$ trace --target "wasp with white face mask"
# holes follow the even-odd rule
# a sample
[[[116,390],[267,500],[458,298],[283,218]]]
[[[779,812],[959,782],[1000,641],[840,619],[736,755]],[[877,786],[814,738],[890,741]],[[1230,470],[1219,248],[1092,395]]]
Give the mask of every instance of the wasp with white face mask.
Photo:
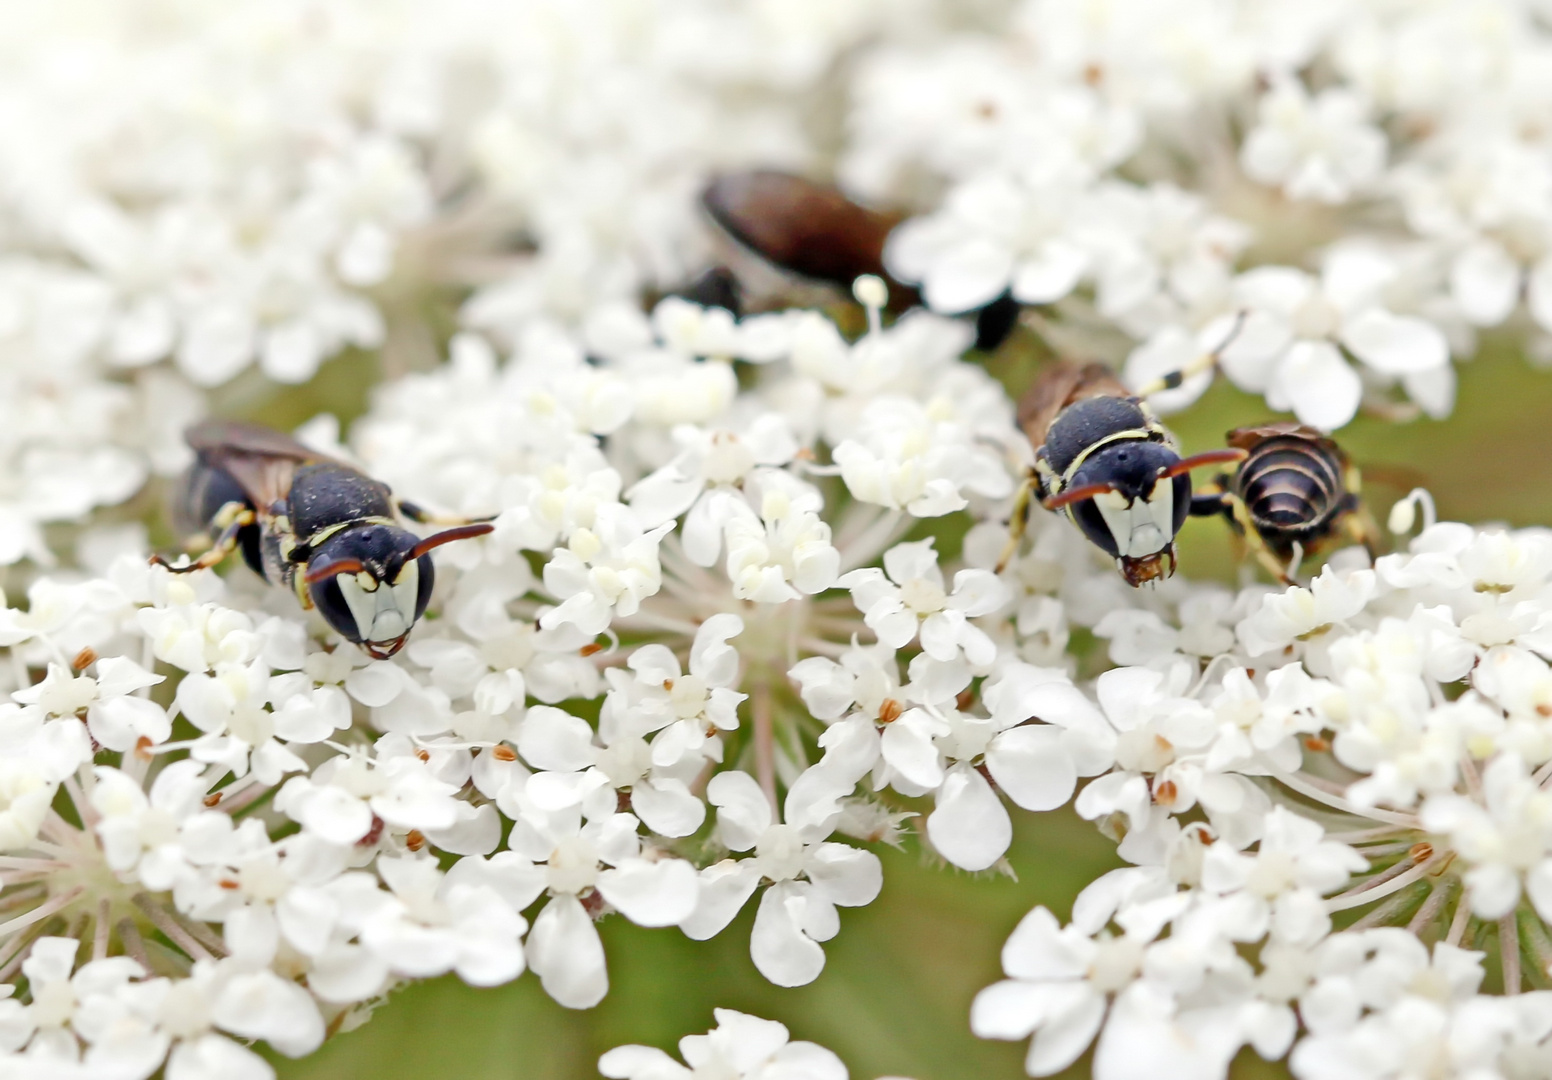
[[[1202,466],[1240,461],[1246,451],[1232,448],[1181,458],[1176,440],[1139,397],[1132,394],[1111,369],[1100,363],[1081,365],[1065,361],[1045,370],[1019,402],[1018,423],[1035,451],[1035,465],[1019,494],[1013,511],[1010,540],[998,570],[1010,559],[1021,539],[1034,497],[1048,510],[1063,512],[1090,541],[1113,558],[1126,582],[1135,587],[1170,576],[1175,570],[1174,540],[1192,506],[1191,470]]]
[[[468,522],[423,538],[402,527],[398,514],[425,523],[433,518],[423,510],[392,495],[389,487],[341,461],[316,452],[279,431],[241,422],[207,421],[192,426],[184,436],[197,457],[176,489],[172,508],[175,527],[209,546],[197,559],[176,566],[153,554],[151,562],[181,573],[215,566],[236,550],[261,577],[294,592],[304,608],[316,608],[331,627],[375,659],[386,659],[403,647],[411,628],[424,612],[435,580],[429,552],[442,544],[491,532],[489,522]]]

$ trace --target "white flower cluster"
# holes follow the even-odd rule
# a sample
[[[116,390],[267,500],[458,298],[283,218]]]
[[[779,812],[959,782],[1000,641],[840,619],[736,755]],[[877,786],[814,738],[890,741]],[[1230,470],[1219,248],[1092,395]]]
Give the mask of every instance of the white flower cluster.
[[[1127,374],[1139,386],[1225,341],[1235,318],[1245,322],[1221,358],[1229,379],[1328,431],[1350,422],[1362,403],[1394,408],[1397,389],[1430,416],[1448,415],[1455,395],[1450,357],[1470,358],[1478,329],[1499,326],[1522,310],[1542,340],[1552,325],[1552,139],[1540,119],[1552,97],[1546,73],[1552,42],[1544,10],[1518,0],[1455,0],[1425,4],[1253,3],[1027,0],[994,35],[978,29],[932,43],[887,45],[868,57],[860,73],[841,173],[864,193],[910,203],[924,186],[948,188],[939,203],[895,233],[887,258],[898,278],[922,284],[925,301],[944,313],[978,308],[1004,294],[1049,312],[1057,325],[1042,327],[1055,345],[1126,357]],[[1204,378],[1159,402],[1176,408],[1207,385]]]
[[[361,1022],[396,985],[449,973],[483,987],[533,973],[562,1006],[591,1008],[610,990],[601,917],[710,939],[752,903],[751,963],[780,987],[813,982],[845,915],[881,893],[876,844],[915,840],[964,872],[1006,870],[1015,814],[1074,805],[1133,864],[1090,885],[1066,925],[1041,907],[1024,919],[969,1019],[980,1036],[1029,1041],[1032,1076],[1063,1070],[1091,1046],[1100,1080],[1129,1080],[1143,1061],[1172,1076],[1218,1080],[1244,1046],[1308,1079],[1552,1076],[1552,532],[1427,522],[1403,553],[1338,552],[1308,587],[1228,589],[1173,579],[1136,591],[1068,524],[1036,510],[1021,552],[995,571],[1030,450],[1004,388],[971,362],[969,312],[1010,293],[1051,346],[1109,356],[1139,385],[1220,346],[1226,376],[1317,428],[1338,429],[1362,406],[1445,415],[1478,327],[1552,328],[1552,38],[1545,4],[1025,0],[1017,5],[641,2],[109,4],[74,0],[0,14],[0,565],[37,564],[0,615],[0,1077],[270,1078],[253,1041],[295,1057]],[[494,521],[488,535],[438,549],[435,592],[402,653],[375,662],[247,570],[179,576],[147,563],[143,530],[102,520],[65,532],[188,460],[177,433],[209,403],[240,411],[261,382],[303,382],[346,346],[381,350],[387,379],[346,439],[327,415],[301,433],[422,506]],[[893,233],[885,257],[928,304],[884,325],[873,279],[861,337],[816,311],[777,308],[743,316],[671,296],[715,258],[695,197],[714,171],[752,165],[835,171],[854,191],[919,212]],[[716,1031],[683,1042],[684,1065],[639,1046],[604,1056],[607,1077],[844,1078],[840,1060],[772,1023],[722,1010]],[[1186,406],[1210,379],[1203,371],[1157,404]]]
[[[1192,1046],[1184,1075],[1218,1076],[1242,1044],[1317,1078],[1415,1000],[1399,975],[1376,997],[1343,988],[1365,964],[1429,966],[1420,938],[1438,930],[1455,997],[1429,1003],[1474,1034],[1487,1014],[1504,1037],[1449,1053],[1519,1054],[1532,996],[1482,997],[1475,945],[1491,935],[1518,990],[1522,952],[1538,978],[1552,960],[1552,815],[1539,809],[1552,752],[1552,536],[1436,524],[1372,567],[1353,549],[1303,589],[1128,588],[1067,524],[1042,515],[1027,553],[994,575],[1019,442],[1003,392],[980,369],[957,360],[969,330],[921,312],[851,343],[811,312],[746,319],[669,299],[648,318],[623,307],[600,310],[581,337],[535,330],[504,363],[481,338],[460,337],[449,365],[384,388],[353,444],[365,467],[417,501],[500,514],[488,538],[446,548],[432,610],[400,657],[374,663],[251,576],[180,578],[126,554],[102,578],[43,578],[0,622],[14,687],[0,717],[6,972],[28,977],[5,1045],[25,1062],[113,1060],[134,1075],[260,1066],[232,1037],[304,1054],[399,982],[453,971],[477,986],[509,981],[531,967],[559,1003],[588,1008],[608,993],[607,963],[594,921],[606,913],[708,939],[757,898],[750,958],[774,984],[800,986],[819,975],[843,908],[871,903],[882,887],[879,859],[855,841],[894,840],[923,798],[922,839],[955,867],[995,868],[1012,840],[1011,808],[1044,811],[1073,802],[1137,865],[1091,885],[1066,929],[1040,908],[1008,945],[1008,981],[979,998],[972,1025],[986,1037],[1035,1037],[1028,1066],[1039,1075],[1068,1065],[1103,1027],[1097,1063]],[[961,509],[982,520],[947,570],[933,539],[901,540],[913,523]],[[1082,684],[1065,649],[1073,625],[1106,639],[1115,668]],[[1333,930],[1331,913],[1363,905],[1365,929]]]
[[[505,982],[531,967],[558,1002],[588,1008],[608,992],[605,956],[593,922],[605,913],[710,938],[759,893],[750,955],[772,982],[798,986],[817,977],[842,908],[872,902],[882,886],[878,857],[838,838],[892,838],[902,815],[854,789],[872,769],[909,795],[940,791],[933,836],[963,866],[989,865],[974,819],[997,800],[971,762],[993,734],[984,720],[946,721],[941,710],[995,663],[999,646],[971,621],[1006,606],[1010,591],[988,570],[964,569],[946,586],[930,541],[892,545],[919,513],[938,515],[1011,493],[1009,404],[984,371],[958,361],[967,330],[923,313],[853,344],[811,312],[729,324],[716,312],[666,300],[650,320],[621,307],[598,315],[593,363],[575,337],[536,333],[503,365],[480,338],[460,337],[449,365],[386,390],[356,441],[365,464],[407,493],[451,507],[502,509],[487,540],[447,549],[432,611],[400,658],[375,663],[252,577],[177,576],[124,553],[99,577],[42,577],[0,621],[11,698],[0,710],[0,906],[0,972],[26,977],[26,997],[8,1000],[4,1048],[24,1068],[98,1067],[146,1077],[163,1063],[180,1078],[265,1068],[238,1040],[264,1039],[283,1054],[306,1053],[401,981],[453,971],[476,986]],[[756,389],[739,393],[732,360],[693,351],[708,342],[752,358]],[[896,650],[919,651],[908,682],[900,686]],[[879,735],[879,720],[898,720],[901,750]],[[940,765],[933,745],[963,728]]]
[[[849,1074],[843,1062],[829,1050],[807,1041],[789,1041],[789,1033],[785,1025],[727,1009],[715,1009],[716,1027],[706,1034],[682,1037],[678,1046],[685,1065],[675,1061],[661,1049],[636,1045],[620,1046],[608,1052],[599,1061],[600,1074],[613,1080],[692,1080],[697,1077],[709,1076],[734,1080],[847,1080]],[[902,1080],[887,1076],[879,1080]]]
[[[201,5],[168,0],[70,0],[0,12],[0,429],[0,564],[52,561],[40,529],[128,499],[152,470],[169,476],[187,463],[178,432],[206,408],[202,395],[254,367],[276,383],[303,383],[341,349],[380,349],[393,372],[436,362],[431,327],[451,319],[462,297],[467,324],[512,334],[540,315],[574,320],[594,304],[682,284],[706,263],[711,245],[695,199],[713,170],[754,165],[812,167],[821,156],[798,101],[825,80],[844,51],[895,16],[889,4],[860,3],[612,3],[601,8],[544,0],[516,4],[290,0]]]
[[[892,239],[888,264],[942,313],[963,312],[1010,292],[1056,347],[1111,357],[1138,386],[1233,337],[1221,360],[1230,379],[1317,428],[1341,428],[1358,410],[1451,412],[1455,359],[1472,355],[1478,330],[1514,321],[1544,354],[1552,340],[1552,145],[1540,119],[1552,96],[1542,71],[1552,43],[1543,15],[1523,0],[1458,0],[1427,5],[1034,0],[994,10],[930,1],[612,3],[583,10],[559,0],[344,3],[72,0],[0,14],[0,57],[0,386],[5,392],[0,564],[51,561],[41,528],[127,499],[151,471],[170,475],[186,461],[175,434],[204,407],[202,393],[255,367],[273,382],[301,383],[341,349],[380,349],[391,373],[430,366],[451,322],[514,345],[534,323],[578,324],[600,305],[681,287],[723,255],[695,200],[716,172],[757,166],[838,175],[851,191],[915,216]],[[1158,402],[1178,408],[1208,383],[1204,374]]]
[[[1137,866],[1107,874],[1083,891],[1065,928],[1043,907],[1030,912],[1003,951],[1007,980],[982,992],[972,1014],[972,1028],[988,1038],[1031,1039],[1027,1068],[1043,1076],[1068,1066],[1097,1035],[1096,1077],[1128,1077],[1139,1053],[1182,1076],[1221,1077],[1241,1046],[1289,1063],[1299,1079],[1410,1075],[1423,1064],[1437,1075],[1543,1075],[1552,1064],[1552,935],[1552,840],[1544,786],[1552,770],[1552,533],[1487,531],[1430,523],[1403,554],[1384,555],[1371,567],[1329,567],[1306,588],[1191,595],[1174,609],[1112,611],[1095,628],[1120,666],[1098,676],[1090,696],[1063,679],[1015,668],[1001,678],[1024,681],[1017,710],[1073,744],[1104,746],[1110,764],[1078,795],[1075,808],[1121,838],[1120,853]],[[1500,994],[1483,994],[1484,955],[1496,952]],[[1365,908],[1359,920],[1337,930],[1332,915]]]

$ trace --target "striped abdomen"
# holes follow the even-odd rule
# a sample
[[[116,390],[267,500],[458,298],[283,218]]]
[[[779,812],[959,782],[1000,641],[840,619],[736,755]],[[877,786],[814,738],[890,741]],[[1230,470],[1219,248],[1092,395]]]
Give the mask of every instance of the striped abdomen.
[[[1269,437],[1255,445],[1233,478],[1233,488],[1269,549],[1288,556],[1295,540],[1308,548],[1313,541],[1323,538],[1337,517],[1352,504],[1343,481],[1343,463],[1331,449],[1319,442],[1293,434]]]

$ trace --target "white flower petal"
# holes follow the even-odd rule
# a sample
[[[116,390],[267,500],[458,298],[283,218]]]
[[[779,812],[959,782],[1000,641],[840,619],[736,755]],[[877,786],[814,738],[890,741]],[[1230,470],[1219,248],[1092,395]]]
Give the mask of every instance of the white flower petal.
[[[982,776],[970,766],[960,765],[950,770],[938,795],[936,807],[926,822],[928,835],[936,849],[953,864],[967,870],[976,871],[988,868],[1004,855],[1012,839],[1011,820],[1001,802]]]
[[[608,984],[603,947],[593,923],[574,895],[559,895],[552,898],[536,918],[527,941],[528,965],[539,975],[545,991],[558,1003],[568,1008],[581,1009],[595,1006],[607,994]]]
[[[751,957],[761,974],[777,986],[792,987],[806,985],[818,977],[824,967],[825,955],[821,946],[804,934],[790,908],[804,903],[792,884],[771,885],[762,897],[751,936]]]
[[[641,926],[658,927],[676,925],[689,917],[698,905],[699,879],[695,868],[685,860],[668,858],[655,862],[637,858],[627,860],[599,875],[597,887],[603,898],[633,922]]]
[[[1041,811],[1056,809],[1070,801],[1076,786],[1077,774],[1075,765],[1065,746],[1063,730],[1052,725],[1025,725],[1006,731],[995,737],[986,754],[986,765],[993,779],[1015,804],[1026,810]]]
[[[567,772],[585,769],[594,762],[598,753],[592,744],[593,730],[586,721],[552,706],[537,705],[528,710],[519,729],[517,743],[519,754],[531,765],[539,769]]]
[[[706,810],[705,803],[693,795],[681,780],[665,779],[639,782],[631,788],[631,809],[647,828],[665,837],[684,837],[696,832],[704,821]]]
[[[873,853],[843,844],[826,842],[817,846],[808,857],[806,872],[816,891],[834,904],[845,906],[863,906],[875,900],[882,888],[883,875],[881,862]]]
[[[279,1053],[298,1058],[321,1046],[325,1031],[323,1021],[311,996],[300,986],[265,970],[236,975],[227,981],[211,1005],[211,1017],[214,1023],[230,1033],[244,1037],[267,1040]]]
[[[1547,255],[1538,261],[1532,269],[1527,282],[1527,305],[1534,320],[1543,329],[1552,332],[1552,255]]]
[[[738,860],[725,859],[702,870],[700,874],[701,881],[696,908],[680,925],[681,930],[693,940],[706,940],[721,932],[739,912],[758,886],[761,874],[752,859]]]
[[[1031,1076],[1048,1076],[1067,1068],[1086,1050],[1098,1032],[1106,1010],[1106,1001],[1102,995],[1091,991],[1083,995],[1076,994],[1059,1009],[1054,1009],[1049,1019],[1036,1034],[1026,1055],[1025,1070]]]
[[[932,740],[931,734],[924,726],[912,723],[908,714],[885,727],[879,746],[884,760],[912,783],[925,788],[935,788],[943,782],[943,771],[939,753]]]
[[[1088,265],[1088,255],[1076,245],[1060,241],[1047,242],[1032,258],[1020,260],[1013,269],[1012,292],[1014,298],[1024,303],[1039,304],[1054,302],[1069,294],[1078,284]]]
[[[1508,317],[1518,300],[1521,276],[1519,267],[1502,245],[1494,241],[1483,239],[1468,246],[1457,255],[1450,268],[1451,292],[1464,317],[1473,324],[1480,326],[1495,326]]]
[[[1401,375],[1429,370],[1448,363],[1449,353],[1448,344],[1443,334],[1436,326],[1419,318],[1394,315],[1376,307],[1345,321],[1340,335],[1342,344],[1362,361],[1383,374]]]
[[[600,1057],[598,1064],[599,1073],[613,1080],[692,1080],[692,1071],[676,1062],[665,1052],[656,1048],[637,1045],[627,1045],[614,1048]]]
[[[718,808],[718,828],[725,844],[732,850],[739,851],[751,848],[772,822],[772,809],[769,801],[756,780],[746,772],[732,770],[718,773],[707,786],[707,801]]]
[[[334,943],[315,957],[309,967],[307,983],[309,989],[322,1000],[338,1004],[344,1004],[367,1000],[382,991],[388,982],[390,973],[388,964],[371,949],[348,943]]]
[[[1335,347],[1325,342],[1300,342],[1295,344],[1278,367],[1268,391],[1268,399],[1274,406],[1291,408],[1301,422],[1325,431],[1331,431],[1346,425],[1356,414],[1362,396],[1360,378]]]
[[[1005,247],[987,239],[975,238],[966,240],[938,256],[929,267],[923,281],[923,297],[934,311],[953,314],[981,307],[995,299],[1007,289],[1014,266],[1013,257]]]
[[[253,1051],[217,1034],[207,1033],[196,1038],[181,1040],[168,1057],[165,1075],[167,1080],[274,1080],[274,1070],[265,1060]]]

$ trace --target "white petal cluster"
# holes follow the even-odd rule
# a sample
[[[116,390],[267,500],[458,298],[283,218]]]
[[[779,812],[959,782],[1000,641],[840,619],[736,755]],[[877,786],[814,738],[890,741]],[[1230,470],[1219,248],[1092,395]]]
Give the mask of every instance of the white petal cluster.
[[[1545,781],[1552,756],[1550,626],[1552,542],[1545,530],[1496,531],[1440,522],[1371,567],[1340,558],[1305,587],[1113,611],[1097,627],[1120,666],[1100,675],[1089,692],[1060,675],[1011,668],[982,694],[995,716],[1012,693],[1025,726],[1044,731],[1076,760],[1084,747],[1095,763],[1073,805],[1120,839],[1119,853],[1136,866],[1108,874],[1085,890],[1065,928],[1043,907],[1030,913],[1003,951],[1008,980],[982,991],[971,1026],[987,1038],[1030,1039],[1030,1075],[1059,1072],[1095,1041],[1096,1076],[1125,1077],[1139,1051],[1184,1076],[1221,1077],[1241,1047],[1288,1061],[1300,1079],[1399,1074],[1425,1060],[1444,1075],[1508,1071],[1552,1034],[1552,997],[1544,990],[1506,997],[1482,993],[1484,952],[1498,952],[1511,996],[1530,967],[1536,987],[1552,960],[1547,935],[1552,848]],[[1332,917],[1355,908],[1364,912],[1352,929],[1338,929]],[[1203,633],[1204,614],[1220,633]]]
[[[1035,509],[1020,552],[997,571],[1030,450],[1005,387],[970,359],[975,312],[1010,302],[1051,352],[1106,360],[1138,388],[1213,353],[1225,377],[1310,426],[1334,431],[1359,414],[1449,416],[1459,361],[1494,327],[1542,348],[1552,333],[1552,8],[1510,0],[1375,3],[1029,0],[1007,5],[751,0],[172,3],[64,0],[0,14],[0,568],[0,1076],[266,1080],[274,1074],[254,1043],[297,1057],[361,1022],[400,984],[451,974],[477,987],[533,976],[561,1006],[590,1009],[611,991],[602,918],[704,941],[753,905],[749,961],[771,984],[796,988],[821,976],[828,942],[884,888],[878,845],[912,841],[961,872],[1007,872],[1016,818],[1072,805],[1130,864],[1088,885],[1065,924],[1043,907],[1024,918],[969,1018],[979,1036],[1028,1042],[1030,1075],[1060,1072],[1091,1048],[1099,1080],[1158,1074],[1218,1080],[1245,1047],[1307,1079],[1548,1076],[1552,1008],[1552,533],[1432,521],[1392,555],[1338,550],[1307,586],[1226,588],[1174,578],[1134,591],[1067,522]],[[179,576],[147,563],[152,479],[189,464],[180,430],[202,414],[285,414],[332,356],[338,371],[381,372],[349,432],[324,413],[299,432],[427,509],[492,521],[488,535],[438,548],[430,604],[401,653],[375,662],[247,569]],[[736,314],[674,295],[716,264],[752,258],[710,227],[696,200],[713,175],[754,166],[829,177],[901,218],[883,260],[924,303],[886,321],[883,282],[856,290],[868,311],[800,310],[784,280]],[[840,1060],[773,1022],[719,1010],[716,1030],[681,1043],[683,1064],[641,1046],[604,1055],[605,1076],[845,1080]],[[1188,406],[1212,380],[1205,369],[1154,399],[1161,411]]]
[[[683,1065],[658,1048],[636,1045],[616,1047],[599,1058],[599,1073],[614,1080],[688,1080],[700,1076],[724,1077],[728,1080],[847,1080],[848,1070],[834,1053],[810,1041],[790,1041],[788,1029],[782,1024],[720,1007],[713,1012],[718,1025],[704,1035],[687,1035],[678,1042]]]
[[[712,244],[695,199],[713,171],[755,165],[803,168],[817,160],[819,138],[797,101],[826,80],[845,51],[893,21],[888,5],[869,1],[832,12],[827,4],[613,4],[598,12],[548,0],[505,5],[469,0],[429,8],[412,3],[243,2],[207,7],[149,0],[69,2],[0,14],[0,170],[7,176],[0,202],[0,564],[54,561],[41,529],[129,499],[152,473],[173,474],[188,462],[178,433],[207,408],[204,392],[252,372],[278,384],[304,383],[338,353],[381,349],[394,372],[432,365],[438,351],[422,314],[515,338],[535,320],[576,321],[596,304],[681,285],[705,266]]]
[[[19,915],[0,928],[27,983],[21,1016],[62,1008],[65,1034],[39,1037],[20,1020],[10,1050],[26,1059],[86,1060],[99,1051],[91,1027],[69,1010],[100,1007],[83,990],[68,999],[19,966],[72,926],[94,944],[80,980],[113,971],[112,993],[166,995],[169,1014],[146,1021],[141,1076],[160,1066],[219,1069],[238,1052],[227,1035],[305,1054],[328,1028],[356,1022],[397,983],[453,972],[475,986],[507,982],[530,968],[560,1004],[590,1008],[608,992],[607,960],[594,922],[609,913],[700,939],[717,934],[758,894],[750,957],[773,983],[801,986],[819,975],[843,909],[871,903],[883,885],[878,856],[851,842],[893,838],[906,814],[857,789],[864,776],[909,795],[938,791],[934,841],[964,866],[985,867],[1002,855],[975,838],[979,817],[1009,818],[972,762],[985,751],[993,726],[957,708],[956,696],[994,668],[1000,645],[980,624],[1010,605],[1010,590],[987,569],[960,568],[947,588],[931,542],[896,543],[915,518],[852,495],[833,456],[869,425],[865,371],[840,386],[815,374],[816,348],[869,352],[897,402],[934,417],[910,452],[947,461],[973,443],[1011,444],[1010,407],[995,382],[953,356],[958,335],[930,314],[854,345],[806,312],[715,328],[718,314],[671,300],[651,319],[603,309],[592,322],[613,345],[586,361],[581,337],[555,329],[529,336],[504,362],[481,337],[459,337],[450,364],[385,391],[348,451],[408,496],[497,518],[490,536],[442,551],[434,606],[400,657],[374,663],[250,575],[179,577],[127,552],[98,577],[41,577],[0,622],[11,656],[9,698],[0,708],[0,843]],[[935,499],[960,508],[1013,488],[1006,455],[983,448],[977,469],[944,470]],[[849,702],[805,710],[799,695],[835,656],[870,685],[845,691],[873,708],[837,723]],[[1031,749],[1007,738],[996,768],[1021,792]],[[892,672],[900,654],[916,654],[903,689]],[[882,738],[879,722],[913,705]],[[967,419],[975,398],[994,406]]]
[[[1542,73],[1552,42],[1542,18],[1518,2],[1395,5],[1150,3],[1068,4],[1030,0],[994,35],[968,28],[927,50],[914,42],[885,45],[860,69],[841,175],[874,198],[919,204],[921,189],[947,188],[891,237],[888,266],[939,312],[972,311],[1005,295],[1042,312],[1034,327],[1057,349],[1126,358],[1129,378],[1138,386],[1224,344],[1235,319],[1245,323],[1223,365],[1231,381],[1308,424],[1331,431],[1350,422],[1362,402],[1447,416],[1454,404],[1450,357],[1470,357],[1476,327],[1497,327],[1522,307],[1543,331],[1551,325],[1552,148],[1541,125],[1521,119],[1545,110],[1549,91]],[[1207,386],[1204,378],[1159,398],[1161,408],[1179,408]],[[1182,160],[1196,182],[1179,190]]]

